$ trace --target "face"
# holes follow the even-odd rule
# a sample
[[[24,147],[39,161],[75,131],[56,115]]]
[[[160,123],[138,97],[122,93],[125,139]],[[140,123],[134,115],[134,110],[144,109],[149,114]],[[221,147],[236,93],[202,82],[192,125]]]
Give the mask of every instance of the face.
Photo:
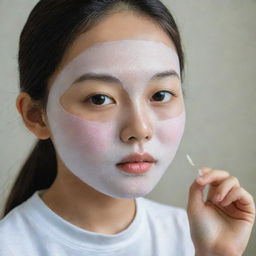
[[[164,40],[160,41],[153,38],[135,38],[131,35],[127,38],[110,38],[96,42],[87,47],[82,47],[84,40],[78,40],[72,54],[67,55],[68,62],[56,75],[52,81],[50,89],[47,107],[47,116],[52,134],[52,139],[59,156],[69,171],[85,183],[98,191],[115,198],[133,198],[143,196],[151,191],[156,185],[174,158],[184,131],[185,119],[185,112],[180,79],[179,60],[174,47],[166,44]],[[156,161],[146,172],[138,174],[127,173],[116,166],[123,158],[135,153],[142,154],[146,153],[151,155]]]

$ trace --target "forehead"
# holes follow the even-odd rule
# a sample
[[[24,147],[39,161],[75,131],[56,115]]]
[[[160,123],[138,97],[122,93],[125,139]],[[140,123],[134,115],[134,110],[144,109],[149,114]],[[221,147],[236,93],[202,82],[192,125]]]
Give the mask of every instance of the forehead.
[[[85,66],[96,71],[98,69],[111,70],[117,73],[124,65],[127,72],[131,72],[138,69],[149,70],[153,70],[157,66],[162,66],[164,67],[177,64],[178,57],[175,51],[171,48],[162,43],[153,41],[145,40],[119,40],[115,41],[111,41],[97,44],[87,49],[83,52],[70,63],[72,65],[81,66]],[[115,64],[123,64],[120,66]],[[174,67],[177,69],[180,67]]]
[[[65,90],[78,78],[85,73],[108,73],[117,77],[126,84],[133,83],[134,85],[138,82],[147,82],[154,74],[168,70],[174,70],[180,77],[179,59],[175,50],[160,42],[145,40],[117,40],[115,41],[110,41],[96,44],[88,48],[65,66],[54,81],[53,85],[61,84],[62,89]]]

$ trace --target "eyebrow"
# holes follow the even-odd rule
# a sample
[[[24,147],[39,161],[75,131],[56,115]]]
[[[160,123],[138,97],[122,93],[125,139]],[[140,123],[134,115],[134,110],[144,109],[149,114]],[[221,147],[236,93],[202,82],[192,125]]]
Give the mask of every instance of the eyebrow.
[[[82,75],[71,84],[79,83],[83,81],[89,80],[93,80],[105,82],[117,83],[122,84],[122,82],[117,78],[108,74],[100,73],[86,73]],[[152,76],[150,80],[159,80],[168,77],[172,77],[174,76],[180,79],[178,74],[176,71],[172,70],[168,70],[158,73],[157,73],[153,76]]]

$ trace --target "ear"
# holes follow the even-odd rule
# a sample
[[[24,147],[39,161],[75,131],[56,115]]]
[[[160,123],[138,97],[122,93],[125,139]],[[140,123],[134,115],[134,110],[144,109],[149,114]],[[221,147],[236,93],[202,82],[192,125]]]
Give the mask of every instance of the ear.
[[[43,139],[48,139],[51,135],[50,131],[49,126],[45,120],[46,120],[46,116],[41,105],[40,105],[38,101],[33,100],[28,93],[22,92],[18,95],[18,96],[16,100],[16,107],[23,119],[23,121],[27,128],[33,133],[40,139],[45,140]]]

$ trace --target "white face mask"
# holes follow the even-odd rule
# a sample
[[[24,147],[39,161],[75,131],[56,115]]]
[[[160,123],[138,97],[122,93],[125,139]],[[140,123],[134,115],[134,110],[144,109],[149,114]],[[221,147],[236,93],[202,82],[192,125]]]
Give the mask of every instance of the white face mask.
[[[183,134],[185,122],[185,111],[182,99],[180,106],[171,108],[153,106],[152,102],[146,101],[145,92],[153,75],[157,73],[173,69],[180,77],[178,56],[174,50],[162,43],[144,40],[118,40],[98,43],[88,48],[65,66],[52,84],[49,95],[47,109],[47,115],[52,134],[53,142],[58,153],[63,162],[69,170],[86,184],[103,193],[114,198],[134,198],[143,196],[151,191],[156,185],[165,172],[175,156]],[[92,119],[81,112],[77,114],[70,111],[61,100],[66,91],[74,86],[87,86],[73,82],[84,74],[89,72],[109,74],[116,77],[122,82],[121,89],[127,93],[129,100],[124,107],[122,103],[114,105],[113,115],[99,113],[99,119]],[[119,169],[116,165],[125,157],[134,153],[147,153],[153,156],[157,161],[148,171],[142,174],[128,174]],[[126,142],[120,139],[121,131],[132,137],[136,137],[132,128],[136,124],[150,127],[151,139],[141,141],[137,140]],[[168,80],[170,84],[172,80]],[[182,97],[182,93],[178,96]]]

